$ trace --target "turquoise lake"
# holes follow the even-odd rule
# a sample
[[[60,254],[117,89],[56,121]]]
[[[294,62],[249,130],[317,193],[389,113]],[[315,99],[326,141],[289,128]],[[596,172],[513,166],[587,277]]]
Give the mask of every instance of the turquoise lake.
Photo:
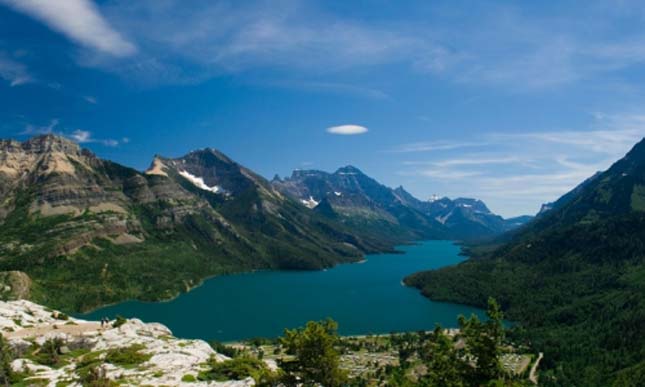
[[[323,271],[270,271],[221,276],[207,280],[203,285],[171,301],[154,303],[130,301],[106,307],[78,317],[97,320],[103,317],[135,317],[147,322],[159,322],[169,327],[175,336],[186,338],[215,339],[221,341],[231,341],[255,337],[278,337],[284,329],[301,326],[310,320],[318,320],[330,317],[338,322],[340,334],[347,335],[429,330],[438,323],[445,327],[455,327],[458,314],[484,316],[481,310],[463,305],[434,302],[425,298],[415,289],[402,286],[402,279],[413,272],[456,264],[466,258],[458,255],[459,247],[449,241],[427,241],[419,244],[398,247],[405,254],[387,254],[369,255],[364,263],[342,265]]]

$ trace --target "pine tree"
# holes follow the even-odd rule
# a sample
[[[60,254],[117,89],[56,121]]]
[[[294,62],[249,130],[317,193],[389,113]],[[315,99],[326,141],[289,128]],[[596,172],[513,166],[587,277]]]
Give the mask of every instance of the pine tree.
[[[288,354],[295,355],[296,361],[283,363],[282,365],[287,374],[286,384],[292,384],[298,380],[306,385],[312,385],[319,383],[327,387],[342,386],[347,380],[347,374],[339,368],[340,356],[333,346],[338,342],[337,323],[330,319],[320,322],[309,321],[305,328],[285,330],[285,334],[280,343],[285,347]]]

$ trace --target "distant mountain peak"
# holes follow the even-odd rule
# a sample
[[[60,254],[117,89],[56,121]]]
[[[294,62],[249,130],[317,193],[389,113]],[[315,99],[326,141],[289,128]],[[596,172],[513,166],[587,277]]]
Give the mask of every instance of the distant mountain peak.
[[[435,195],[429,201],[422,201],[416,198],[401,185],[393,189],[385,186],[362,172],[356,167],[349,165],[340,168],[332,174],[319,171],[294,171],[290,178],[272,182],[274,188],[310,208],[315,207],[316,211],[333,217],[340,216],[346,223],[377,228],[386,224],[390,227],[388,232],[397,232],[409,235],[440,237],[453,237],[457,239],[472,239],[500,233],[518,225],[524,218],[508,224],[499,216],[492,213],[481,200],[467,198],[460,198],[453,200]]]
[[[205,160],[210,156],[213,156],[223,162],[231,164],[236,163],[232,159],[222,152],[216,149],[210,147],[194,150],[190,152],[184,156],[178,159],[197,159],[201,158]]]
[[[293,179],[302,178],[300,177],[317,176],[325,176],[330,175],[326,172],[314,169],[295,169],[292,171],[291,178]]]
[[[443,198],[437,195],[438,194],[433,194],[433,196],[432,194],[428,200],[428,202],[432,202],[431,203],[442,199]]]
[[[361,170],[356,167],[351,165],[347,165],[338,169],[335,173],[336,174],[342,174],[340,175],[347,174],[345,175],[352,174],[364,174]]]
[[[59,135],[51,134],[45,134],[43,135],[35,136],[21,143],[22,148],[29,151],[38,152],[49,152],[78,153],[81,151],[80,145],[76,142],[68,138]]]

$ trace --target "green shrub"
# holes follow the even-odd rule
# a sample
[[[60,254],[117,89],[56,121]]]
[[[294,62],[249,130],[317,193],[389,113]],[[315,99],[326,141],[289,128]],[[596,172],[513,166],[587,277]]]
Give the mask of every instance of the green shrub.
[[[9,363],[13,360],[13,354],[1,333],[0,336],[0,385],[9,385],[12,377],[12,370]]]
[[[88,387],[109,387],[118,386],[118,383],[111,380],[106,376],[105,371],[101,368],[97,366],[89,367],[86,372],[81,375],[80,381],[81,385]]]
[[[117,315],[114,323],[112,324],[113,328],[118,328],[123,325],[127,322],[127,319],[122,316],[118,315]]]
[[[187,374],[183,376],[181,380],[182,382],[193,383],[191,382],[196,382],[197,380],[195,376],[190,374]]]
[[[33,360],[40,364],[49,366],[53,367],[57,367],[62,365],[61,356],[61,347],[63,347],[64,343],[60,338],[53,338],[55,339],[50,339],[44,342],[35,356],[34,354]]]
[[[242,380],[251,377],[258,379],[262,374],[266,372],[266,365],[260,360],[248,357],[240,357],[220,362],[216,362],[213,358],[210,363],[210,370],[206,371],[200,373],[198,379],[204,381],[212,381]]]
[[[67,314],[60,312],[56,312],[56,311],[52,313],[51,317],[58,320],[62,320],[64,321],[69,320],[69,316]]]
[[[134,368],[138,365],[147,361],[151,358],[152,355],[139,352],[146,347],[139,344],[135,344],[128,347],[113,349],[108,351],[106,356],[105,361],[110,363],[127,369]]]
[[[218,341],[210,341],[209,344],[217,353],[225,355],[225,356],[233,358],[238,356],[240,354],[240,350],[236,348],[229,346],[226,345]]]

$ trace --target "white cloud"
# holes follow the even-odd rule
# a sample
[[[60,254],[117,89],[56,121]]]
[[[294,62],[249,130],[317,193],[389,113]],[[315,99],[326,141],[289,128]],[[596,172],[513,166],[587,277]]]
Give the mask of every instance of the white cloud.
[[[195,1],[189,6],[181,0],[116,0],[101,3],[101,10],[89,0],[0,0],[14,9],[28,14],[83,45],[118,57],[138,53],[124,62],[104,55],[83,55],[78,58],[83,65],[99,67],[143,83],[197,83],[216,76],[258,69],[289,70],[288,74],[298,74],[294,79],[278,81],[285,87],[359,95],[371,98],[388,98],[384,92],[364,85],[346,85],[327,75],[358,68],[369,69],[381,65],[397,65],[423,75],[447,79],[457,83],[481,84],[515,90],[530,91],[556,87],[591,79],[594,87],[602,82],[622,85],[620,70],[645,63],[645,39],[637,28],[628,28],[617,36],[611,32],[615,25],[633,26],[634,20],[625,20],[630,12],[615,12],[597,5],[573,10],[563,6],[563,13],[537,16],[524,10],[522,6],[474,6],[469,10],[452,9],[449,18],[442,6],[418,6],[419,14],[372,19],[353,18],[303,0]],[[136,47],[107,22],[106,18],[137,43]]]
[[[24,130],[19,134],[24,135],[35,135],[48,134],[53,133],[54,128],[58,127],[59,121],[58,119],[52,119],[48,125],[43,126],[39,126],[31,124],[26,125]]]
[[[117,146],[121,143],[129,143],[130,139],[124,136],[121,141],[109,138],[105,139],[98,139],[93,136],[92,132],[78,129],[70,132],[60,127],[60,120],[56,118],[50,121],[49,124],[40,126],[32,124],[26,124],[24,130],[18,134],[20,135],[33,136],[49,134],[55,134],[61,136],[67,137],[81,144],[90,143],[96,143],[111,147]]]
[[[98,143],[110,147],[114,147],[119,145],[119,141],[112,139],[95,139],[90,131],[82,130],[75,130],[70,134],[66,135],[77,142],[81,144],[86,143]]]
[[[368,129],[366,127],[358,125],[346,124],[348,125],[343,125],[330,127],[325,130],[329,133],[340,135],[355,135],[367,133]]]
[[[87,102],[91,104],[97,104],[97,101],[95,97],[91,96],[83,96],[83,99]]]
[[[52,29],[61,33],[77,43],[111,55],[121,57],[130,55],[136,52],[136,47],[115,31],[103,17],[94,3],[89,0],[0,0],[0,2],[19,12],[24,13],[44,23]]]
[[[394,25],[368,22],[334,13],[314,2],[295,0],[272,1],[254,0],[241,2],[231,1],[195,1],[199,5],[187,7],[184,2],[175,0],[141,0],[134,2],[126,0],[115,0],[104,5],[101,10],[124,31],[138,42],[140,55],[128,63],[115,63],[100,57],[82,57],[84,65],[101,67],[138,81],[172,83],[194,83],[223,74],[238,73],[259,68],[268,68],[274,70],[294,70],[288,74],[331,74],[362,66],[372,66],[432,57],[434,43],[422,38],[420,34],[403,30],[408,23],[401,21]],[[300,75],[288,80],[283,75],[281,83],[292,87],[365,96],[371,98],[385,98],[384,92],[360,85],[344,85],[335,78],[316,77],[316,82]],[[268,83],[265,78],[259,83]]]
[[[22,64],[10,58],[4,53],[0,51],[0,78],[1,78],[9,82],[10,86],[17,86],[32,82],[33,82],[33,78],[28,72],[26,67]]]
[[[85,143],[92,142],[91,133],[88,131],[80,130],[76,130],[71,134],[69,135],[70,137],[79,143]]]

